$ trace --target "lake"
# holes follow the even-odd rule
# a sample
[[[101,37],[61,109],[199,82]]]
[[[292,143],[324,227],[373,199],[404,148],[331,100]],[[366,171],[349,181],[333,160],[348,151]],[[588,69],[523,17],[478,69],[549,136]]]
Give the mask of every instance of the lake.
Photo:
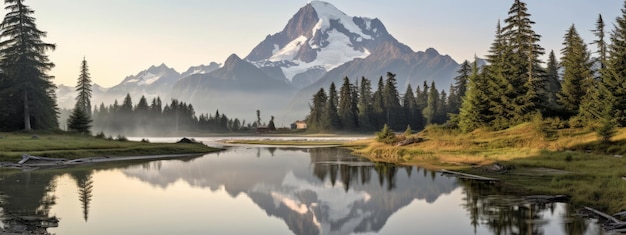
[[[490,184],[457,179],[419,168],[377,163],[352,155],[348,150],[336,148],[296,148],[233,146],[222,152],[201,156],[167,160],[122,162],[61,169],[38,170],[27,172],[5,169],[0,171],[0,234],[29,231],[39,234],[306,234],[603,234],[602,229],[593,220],[581,218],[576,211],[564,203],[529,203],[517,197],[499,195],[498,187]]]

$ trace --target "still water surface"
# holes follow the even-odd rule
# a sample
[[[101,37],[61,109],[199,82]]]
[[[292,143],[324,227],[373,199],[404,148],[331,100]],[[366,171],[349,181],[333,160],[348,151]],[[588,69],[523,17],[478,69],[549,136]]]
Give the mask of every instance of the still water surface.
[[[563,203],[530,204],[513,197],[496,196],[499,190],[491,185],[459,180],[414,167],[398,167],[387,164],[375,164],[337,148],[287,148],[236,146],[222,152],[184,159],[115,163],[67,169],[40,170],[29,172],[2,170],[0,176],[0,231],[43,230],[28,226],[34,219],[47,221],[50,227],[45,232],[62,235],[67,234],[602,234],[601,228],[592,221],[577,217],[575,211]]]

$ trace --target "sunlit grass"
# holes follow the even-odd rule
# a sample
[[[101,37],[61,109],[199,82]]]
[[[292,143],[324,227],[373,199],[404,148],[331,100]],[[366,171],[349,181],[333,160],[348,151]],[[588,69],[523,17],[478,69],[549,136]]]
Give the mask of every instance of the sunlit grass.
[[[172,144],[150,143],[111,140],[101,139],[89,136],[66,134],[39,134],[35,139],[33,134],[15,133],[0,133],[0,161],[15,161],[21,159],[21,154],[27,154],[44,157],[62,158],[73,159],[86,157],[103,156],[126,156],[149,155],[188,153],[203,153],[215,150],[201,144]]]
[[[373,139],[354,151],[375,161],[390,162],[411,165],[416,165],[433,170],[446,169],[456,170],[489,177],[502,179],[508,192],[518,194],[560,194],[569,195],[573,204],[592,206],[611,213],[626,210],[626,181],[621,177],[626,177],[626,160],[622,157],[626,152],[626,128],[619,129],[611,144],[600,143],[594,130],[579,128],[548,130],[532,123],[525,123],[506,130],[492,131],[481,129],[468,133],[463,133],[438,127],[430,127],[412,137],[423,138],[422,142],[400,147],[375,142]],[[512,169],[505,173],[485,171],[485,167],[495,163],[502,164]]]

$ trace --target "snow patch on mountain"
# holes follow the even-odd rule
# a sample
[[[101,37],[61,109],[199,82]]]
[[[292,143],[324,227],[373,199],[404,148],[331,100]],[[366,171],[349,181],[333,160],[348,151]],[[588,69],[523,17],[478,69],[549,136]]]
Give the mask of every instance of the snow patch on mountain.
[[[368,35],[367,35],[362,31],[360,27],[355,24],[353,18],[347,15],[343,12],[331,4],[326,2],[318,1],[313,1],[309,4],[311,4],[315,10],[318,16],[319,20],[317,24],[313,29],[313,34],[314,36],[319,29],[322,32],[330,28],[330,20],[336,20],[346,28],[349,32],[357,34],[361,37],[365,39],[373,39]],[[365,22],[370,22],[372,21],[366,18]]]
[[[296,65],[282,67],[283,72],[288,79],[292,81],[294,76],[298,74],[303,73],[311,69],[318,68],[322,68],[327,71],[329,71],[349,61],[351,61],[357,58],[364,58],[370,55],[370,52],[366,49],[361,50],[363,51],[355,50],[352,46],[349,37],[335,30],[327,31],[329,44],[318,52],[317,59],[309,63],[298,60],[292,62]]]
[[[309,39],[302,35],[289,43],[284,47],[276,52],[272,53],[274,54],[269,60],[269,61],[276,62],[286,60],[293,60],[297,54],[297,53],[306,42]],[[277,49],[277,45],[275,45],[276,47]]]

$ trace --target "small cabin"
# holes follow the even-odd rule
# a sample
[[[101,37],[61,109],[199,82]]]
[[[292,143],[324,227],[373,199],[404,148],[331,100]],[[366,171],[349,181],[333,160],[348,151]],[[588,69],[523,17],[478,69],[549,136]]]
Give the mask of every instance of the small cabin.
[[[295,129],[300,130],[307,129],[308,127],[307,123],[304,121],[299,121],[299,120],[291,124],[291,129]]]

